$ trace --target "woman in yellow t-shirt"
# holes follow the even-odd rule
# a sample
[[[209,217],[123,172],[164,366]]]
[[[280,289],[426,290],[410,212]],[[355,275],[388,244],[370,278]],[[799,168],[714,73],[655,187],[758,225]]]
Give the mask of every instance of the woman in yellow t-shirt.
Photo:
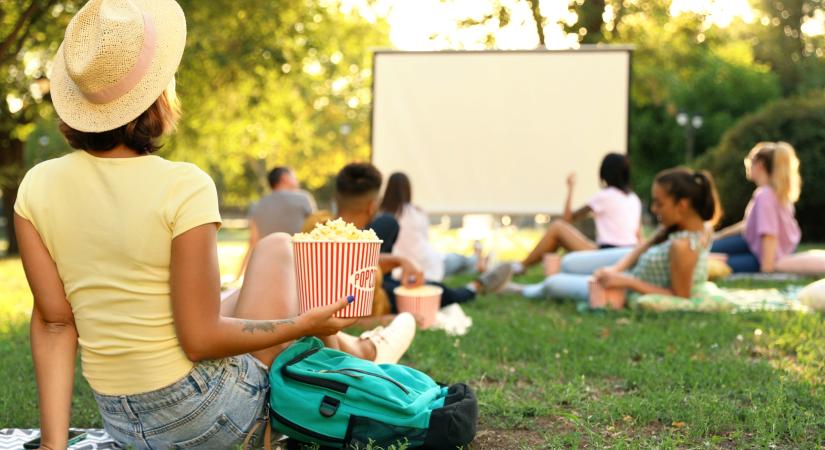
[[[43,449],[66,449],[76,351],[80,347],[83,372],[95,394],[105,428],[114,439],[132,448],[236,448],[267,414],[268,367],[283,348],[301,335],[327,336],[327,343],[364,358],[395,362],[409,344],[416,328],[410,315],[399,316],[393,324],[362,339],[336,339],[336,333],[353,321],[331,317],[356,297],[297,315],[297,300],[289,236],[276,234],[261,240],[253,253],[240,294],[225,304],[220,303],[216,235],[221,221],[215,185],[209,176],[192,164],[168,161],[150,154],[159,148],[157,138],[174,127],[177,117],[174,78],[185,44],[186,25],[182,10],[174,0],[91,0],[73,17],[53,64],[50,89],[62,132],[76,152],[32,167],[22,181],[15,206],[15,225],[25,271],[34,297],[31,330],[32,351],[38,385]]]

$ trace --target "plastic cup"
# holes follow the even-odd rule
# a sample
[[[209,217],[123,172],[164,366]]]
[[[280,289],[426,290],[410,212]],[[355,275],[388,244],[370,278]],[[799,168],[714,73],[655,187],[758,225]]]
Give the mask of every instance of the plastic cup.
[[[437,313],[440,308],[442,291],[442,287],[427,285],[414,288],[408,288],[401,286],[394,289],[394,293],[396,297],[396,304],[399,312],[408,312],[414,315],[420,329],[427,329],[435,323]]]
[[[589,305],[592,308],[606,308],[615,310],[624,308],[626,300],[626,290],[619,288],[605,288],[593,278],[588,281]]]
[[[317,307],[332,304],[350,295],[355,296],[355,301],[337,313],[334,317],[365,317],[371,314],[377,278],[379,274],[378,262],[381,241],[293,241],[293,251],[300,312],[302,313]]]
[[[559,273],[561,269],[561,258],[558,254],[554,253],[547,253],[543,255],[543,260],[544,276],[550,276]]]

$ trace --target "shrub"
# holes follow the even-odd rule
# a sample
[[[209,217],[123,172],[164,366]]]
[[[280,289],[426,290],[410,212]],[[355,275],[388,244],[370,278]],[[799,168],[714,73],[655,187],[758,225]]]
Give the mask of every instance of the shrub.
[[[798,220],[801,226],[804,240],[825,240],[825,225],[821,215],[825,208],[825,92],[814,92],[802,97],[783,99],[768,104],[759,110],[742,118],[724,134],[718,147],[714,148],[698,161],[698,165],[711,171],[716,179],[725,212],[724,225],[734,223],[742,219],[746,206],[755,186],[745,179],[743,161],[750,149],[760,141],[786,141],[793,145],[798,154],[803,185],[800,199],[796,206]]]

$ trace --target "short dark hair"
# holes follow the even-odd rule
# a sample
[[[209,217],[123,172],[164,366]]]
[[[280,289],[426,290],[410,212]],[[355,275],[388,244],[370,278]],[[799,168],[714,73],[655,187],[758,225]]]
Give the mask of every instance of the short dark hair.
[[[603,158],[600,169],[600,179],[604,181],[607,186],[616,188],[626,193],[630,193],[630,171],[629,160],[625,155],[617,153],[609,153]]]
[[[337,175],[335,180],[336,198],[339,208],[347,208],[355,204],[379,193],[382,182],[382,176],[376,167],[369,163],[351,163],[342,168]]]
[[[401,214],[403,207],[412,202],[411,189],[411,184],[407,175],[401,172],[395,172],[389,177],[380,208],[380,210],[397,216]]]
[[[283,166],[279,166],[274,168],[269,172],[268,176],[268,180],[270,187],[274,188],[278,184],[279,184],[284,175],[288,174],[292,170],[288,167]]]
[[[150,107],[134,120],[115,129],[101,132],[85,132],[74,129],[60,119],[58,127],[72,148],[81,150],[102,151],[108,151],[120,145],[124,145],[140,154],[147,154],[155,152],[163,146],[158,143],[158,138],[164,134],[173,130],[180,113],[177,99],[173,91],[166,90]]]

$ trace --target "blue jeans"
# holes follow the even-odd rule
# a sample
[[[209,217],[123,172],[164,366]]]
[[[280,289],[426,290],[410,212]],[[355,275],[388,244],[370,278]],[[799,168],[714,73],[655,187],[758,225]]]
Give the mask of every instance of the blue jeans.
[[[610,266],[615,264],[634,249],[626,247],[601,250],[583,251],[569,253],[562,258],[560,273],[547,277],[543,282],[526,286],[522,292],[525,297],[534,299],[547,298],[572,299],[580,301],[587,301],[589,297],[589,291],[588,282],[593,272],[601,268]]]
[[[150,392],[131,395],[105,395],[94,393],[106,432],[117,442],[134,449],[237,448],[257,421],[266,420],[269,394],[268,372],[264,365],[248,354],[218,360],[198,362],[186,377],[169,386]],[[259,442],[264,428],[260,425],[252,442]]]
[[[721,253],[728,255],[727,263],[735,273],[749,273],[760,272],[760,261],[751,251],[745,239],[740,235],[736,235],[714,241],[710,252]]]
[[[444,254],[444,277],[466,273],[475,273],[478,260],[477,256],[468,256],[452,253]]]

